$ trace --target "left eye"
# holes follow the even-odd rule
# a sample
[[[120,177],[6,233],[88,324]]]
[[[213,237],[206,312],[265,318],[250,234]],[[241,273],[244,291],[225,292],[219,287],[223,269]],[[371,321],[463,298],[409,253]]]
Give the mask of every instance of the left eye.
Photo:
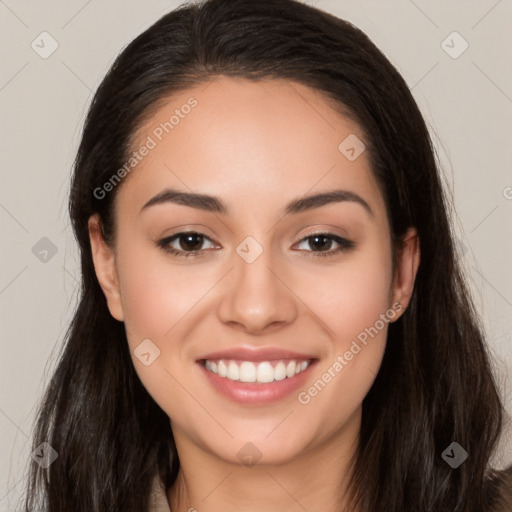
[[[299,246],[303,244],[309,244],[309,246],[320,250],[306,251],[311,252],[316,256],[328,256],[350,249],[354,247],[354,243],[348,240],[333,234],[325,233],[318,233],[307,236],[299,242]],[[333,250],[330,250],[333,243],[338,244],[339,247]]]
[[[157,245],[167,252],[179,256],[189,257],[192,256],[202,256],[206,249],[202,246],[207,240],[213,245],[208,249],[215,248],[213,243],[210,238],[201,233],[195,232],[181,232],[159,241]],[[333,234],[323,233],[315,233],[304,238],[298,243],[299,250],[310,252],[315,256],[329,256],[350,249],[354,247],[354,243],[348,240]],[[308,250],[299,246],[307,243],[312,250]],[[332,251],[332,243],[339,245]],[[179,248],[173,245],[177,241]]]

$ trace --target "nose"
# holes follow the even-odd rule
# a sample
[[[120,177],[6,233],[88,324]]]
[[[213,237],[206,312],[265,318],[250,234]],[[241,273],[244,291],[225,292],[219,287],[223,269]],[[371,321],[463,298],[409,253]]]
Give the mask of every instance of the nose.
[[[297,298],[286,278],[286,273],[279,270],[272,258],[271,251],[265,251],[254,261],[250,263],[246,261],[237,254],[232,255],[234,267],[226,278],[218,311],[219,318],[224,323],[248,333],[255,334],[266,334],[291,323],[295,320],[298,312]]]

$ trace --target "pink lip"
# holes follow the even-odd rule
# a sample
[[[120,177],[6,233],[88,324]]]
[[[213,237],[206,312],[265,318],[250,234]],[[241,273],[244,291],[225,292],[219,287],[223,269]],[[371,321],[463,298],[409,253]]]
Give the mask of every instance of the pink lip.
[[[218,360],[222,359],[227,360],[236,360],[256,362],[275,360],[283,360],[292,359],[300,361],[306,360],[315,359],[314,355],[301,354],[275,347],[268,347],[257,349],[237,348],[214,352],[206,354],[198,358],[197,361],[212,360]]]
[[[225,377],[222,377],[206,369],[202,361],[197,362],[199,368],[207,380],[213,387],[218,392],[229,399],[243,405],[258,406],[270,404],[283,399],[305,385],[306,381],[310,376],[312,367],[316,366],[318,359],[313,359],[308,367],[304,370],[290,378],[286,378],[280,381],[276,381],[269,383],[247,383],[231,380]],[[233,359],[233,357],[225,357],[225,352],[208,355],[207,359],[217,359],[217,354],[223,354],[219,359]],[[229,356],[236,355],[241,355],[238,350],[236,353],[229,352]],[[248,359],[246,353],[243,353],[243,360],[255,360],[253,359]],[[298,359],[297,354],[296,356],[291,359]],[[266,360],[270,359],[268,356]]]

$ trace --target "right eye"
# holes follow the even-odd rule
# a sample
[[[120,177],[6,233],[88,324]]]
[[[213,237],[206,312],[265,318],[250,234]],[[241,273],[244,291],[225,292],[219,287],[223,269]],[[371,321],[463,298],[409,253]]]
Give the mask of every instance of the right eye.
[[[209,249],[202,249],[197,246],[202,246],[205,240],[212,241],[205,234],[193,231],[188,232],[180,232],[157,242],[157,245],[166,252],[180,257],[203,256],[205,251]],[[180,247],[176,247],[177,244]]]

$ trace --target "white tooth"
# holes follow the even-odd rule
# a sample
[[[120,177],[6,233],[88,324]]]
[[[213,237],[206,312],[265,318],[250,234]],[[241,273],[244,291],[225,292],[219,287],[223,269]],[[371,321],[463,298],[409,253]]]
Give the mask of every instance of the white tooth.
[[[287,363],[279,361],[274,368],[268,361],[259,363],[258,365],[249,361],[243,361],[239,367],[234,361],[227,363],[224,360],[216,361],[206,360],[205,365],[206,369],[222,377],[226,377],[231,380],[251,383],[256,381],[262,383],[272,383],[274,380],[279,381],[285,379],[286,377],[290,378],[304,370],[309,366],[309,361],[296,362],[292,360]]]
[[[251,362],[244,361],[240,366],[239,377],[240,381],[245,382],[256,382],[256,369],[255,365]]]
[[[233,362],[230,362],[228,367],[227,376],[229,379],[234,380],[239,380],[239,368],[237,364]]]
[[[226,377],[228,372],[228,369],[226,365],[223,361],[219,361],[218,366],[217,364],[218,374],[221,377]]]
[[[295,361],[290,361],[287,366],[286,371],[286,376],[289,378],[295,375],[296,364]]]
[[[281,361],[279,362],[278,362],[274,369],[274,379],[280,381],[278,380],[282,380],[286,378],[286,368],[283,362]]]
[[[262,362],[257,366],[256,380],[261,383],[271,383],[274,379],[274,370],[269,362]]]

